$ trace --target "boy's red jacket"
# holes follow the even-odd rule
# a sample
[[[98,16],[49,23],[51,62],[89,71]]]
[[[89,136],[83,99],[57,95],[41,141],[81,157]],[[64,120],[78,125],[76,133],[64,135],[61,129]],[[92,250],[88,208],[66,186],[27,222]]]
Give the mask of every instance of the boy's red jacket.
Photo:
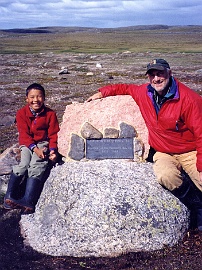
[[[26,105],[18,111],[17,110],[16,119],[17,127],[19,134],[19,143],[20,145],[24,145],[28,147],[33,144],[37,144],[38,142],[45,141],[49,141],[49,148],[52,149],[57,149],[57,134],[59,130],[59,125],[56,114],[53,110],[45,106],[44,106],[43,110],[39,113],[37,117],[34,117],[34,116],[30,110],[29,105]]]
[[[147,86],[150,84],[137,85],[129,84],[123,84],[109,85],[99,89],[103,96],[104,97],[118,95],[131,95],[138,105],[147,126],[149,134],[149,143],[156,151],[174,154],[180,154],[195,150],[197,151],[197,167],[198,171],[202,171],[202,97],[195,92],[175,79],[176,85],[176,93],[174,98],[166,101],[162,106],[157,116],[153,103],[152,98],[149,94]]]

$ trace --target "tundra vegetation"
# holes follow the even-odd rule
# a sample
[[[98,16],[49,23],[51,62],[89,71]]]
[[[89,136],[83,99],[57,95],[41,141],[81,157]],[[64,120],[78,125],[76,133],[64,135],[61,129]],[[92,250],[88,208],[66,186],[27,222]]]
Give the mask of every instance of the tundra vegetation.
[[[46,88],[46,103],[56,111],[61,123],[66,104],[74,102],[83,102],[100,87],[109,83],[141,83],[146,82],[145,71],[146,64],[153,58],[165,58],[170,64],[175,76],[201,95],[202,91],[202,26],[178,26],[155,25],[151,26],[139,26],[111,29],[86,28],[78,27],[50,27],[26,29],[20,29],[0,30],[0,100],[1,104],[0,117],[0,153],[17,142],[17,133],[15,125],[7,123],[8,116],[14,119],[16,110],[25,105],[25,88],[34,81],[40,83]],[[196,270],[200,269],[202,262],[202,233],[195,230],[189,230],[182,241],[178,245],[147,253],[124,254],[117,258],[85,258],[53,257],[38,253],[30,249],[24,249],[18,222],[20,218],[18,210],[8,212],[2,208],[3,198],[0,198],[0,269],[110,269],[126,269],[130,270],[147,269],[170,269],[185,269]],[[62,67],[68,67],[68,73],[59,75]],[[101,69],[96,67],[96,63],[102,63]]]

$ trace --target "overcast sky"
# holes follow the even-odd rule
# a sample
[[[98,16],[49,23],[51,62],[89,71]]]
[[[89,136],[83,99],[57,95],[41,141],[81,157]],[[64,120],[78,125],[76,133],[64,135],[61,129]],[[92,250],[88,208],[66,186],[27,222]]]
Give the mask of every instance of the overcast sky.
[[[202,25],[202,0],[144,0],[122,1],[117,0],[113,1],[98,0],[96,1],[85,0],[81,1],[73,0],[52,1],[48,0],[0,0],[0,29],[23,28],[54,26],[70,26],[93,27],[103,28],[142,25],[164,24],[165,25]]]

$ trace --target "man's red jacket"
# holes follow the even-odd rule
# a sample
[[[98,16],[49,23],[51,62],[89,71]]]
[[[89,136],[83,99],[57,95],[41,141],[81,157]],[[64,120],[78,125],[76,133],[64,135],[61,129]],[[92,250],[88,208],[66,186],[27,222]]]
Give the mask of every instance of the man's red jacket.
[[[19,143],[20,145],[24,145],[28,147],[33,144],[37,144],[39,142],[44,141],[48,141],[49,143],[49,149],[56,149],[57,151],[57,134],[59,130],[59,124],[57,118],[56,113],[48,107],[44,106],[43,110],[39,113],[37,117],[34,116],[30,110],[29,105],[26,105],[18,111],[17,112],[16,117],[16,121],[19,134]]]
[[[202,172],[202,97],[188,87],[176,80],[176,93],[174,98],[166,101],[162,106],[158,114],[156,113],[152,98],[149,93],[147,87],[149,84],[138,85],[128,84],[123,84],[109,85],[101,88],[98,90],[102,93],[103,97],[118,95],[131,95],[139,107],[149,132],[149,144],[157,151],[167,153],[177,154],[184,153],[195,150],[197,151],[197,167],[198,171]]]

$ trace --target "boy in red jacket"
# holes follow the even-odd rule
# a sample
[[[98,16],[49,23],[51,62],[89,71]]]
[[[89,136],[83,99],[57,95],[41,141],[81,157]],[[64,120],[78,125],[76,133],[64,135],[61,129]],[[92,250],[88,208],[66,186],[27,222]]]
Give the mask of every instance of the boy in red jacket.
[[[19,135],[19,142],[21,153],[21,160],[19,164],[13,167],[13,171],[10,177],[6,194],[4,200],[4,206],[6,209],[21,208],[24,214],[34,213],[35,209],[35,206],[38,200],[42,190],[44,182],[43,179],[44,174],[48,166],[49,160],[55,162],[58,156],[57,143],[57,134],[59,130],[59,125],[56,114],[54,111],[44,105],[45,97],[45,90],[40,84],[34,83],[29,86],[26,90],[26,97],[27,105],[19,110],[16,115],[16,122]],[[22,198],[18,199],[17,194],[20,185],[25,175],[29,175],[26,182],[25,192]]]

